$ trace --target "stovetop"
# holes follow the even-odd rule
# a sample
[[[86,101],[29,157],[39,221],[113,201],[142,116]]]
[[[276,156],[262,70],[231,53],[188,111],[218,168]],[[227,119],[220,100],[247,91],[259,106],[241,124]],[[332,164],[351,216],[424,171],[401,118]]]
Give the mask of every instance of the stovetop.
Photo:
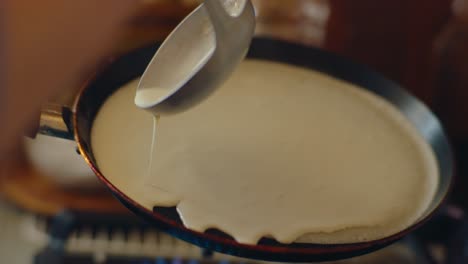
[[[64,212],[54,217],[45,217],[19,211],[0,202],[0,263],[31,264],[53,264],[57,263],[72,264],[119,264],[136,263],[147,264],[246,264],[265,263],[259,261],[243,259],[217,253],[209,252],[160,232],[135,217],[127,215],[105,215],[74,212]],[[381,264],[392,263],[430,264],[445,263],[468,263],[468,222],[464,217],[464,212],[456,207],[446,205],[436,217],[413,234],[401,241],[384,249],[368,255],[330,263],[346,264],[351,263],[377,263]]]

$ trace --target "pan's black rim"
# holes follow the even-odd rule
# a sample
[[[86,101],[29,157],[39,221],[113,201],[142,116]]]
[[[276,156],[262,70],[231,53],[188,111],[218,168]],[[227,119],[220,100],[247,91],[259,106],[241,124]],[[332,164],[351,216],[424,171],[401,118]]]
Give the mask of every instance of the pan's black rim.
[[[285,245],[274,241],[268,240],[259,245],[240,244],[231,239],[215,233],[202,233],[187,229],[179,221],[161,213],[148,210],[127,196],[110,182],[99,170],[95,164],[88,137],[86,141],[81,135],[84,132],[80,126],[80,118],[76,111],[84,103],[82,99],[89,86],[115,64],[125,64],[128,60],[143,59],[149,61],[156,50],[158,46],[152,46],[137,50],[112,61],[87,82],[83,87],[75,103],[74,127],[75,137],[80,151],[97,176],[111,191],[118,200],[133,212],[168,233],[178,238],[207,249],[240,257],[270,261],[295,262],[307,262],[336,260],[361,255],[377,250],[397,241],[429,220],[445,199],[452,183],[451,174],[448,186],[442,191],[443,196],[430,213],[408,228],[389,237],[369,242],[333,245],[295,243],[290,245]],[[382,95],[381,89],[398,90],[416,101],[415,98],[405,92],[400,86],[365,66],[353,62],[340,56],[315,48],[307,47],[292,43],[266,38],[255,38],[247,57],[290,64],[320,71],[356,85],[365,87],[372,92]],[[136,77],[144,71],[137,74],[130,74],[125,82]],[[391,94],[384,96],[391,99]]]

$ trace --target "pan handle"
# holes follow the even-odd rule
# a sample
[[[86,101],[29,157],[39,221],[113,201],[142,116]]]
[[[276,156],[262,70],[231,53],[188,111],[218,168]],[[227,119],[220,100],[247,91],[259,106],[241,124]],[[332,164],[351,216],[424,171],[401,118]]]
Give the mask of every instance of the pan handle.
[[[34,138],[36,134],[40,134],[49,136],[71,140],[74,140],[74,137],[72,119],[73,113],[70,107],[59,104],[52,103],[48,103],[41,109],[39,121],[35,128],[34,133],[30,133],[27,135]]]

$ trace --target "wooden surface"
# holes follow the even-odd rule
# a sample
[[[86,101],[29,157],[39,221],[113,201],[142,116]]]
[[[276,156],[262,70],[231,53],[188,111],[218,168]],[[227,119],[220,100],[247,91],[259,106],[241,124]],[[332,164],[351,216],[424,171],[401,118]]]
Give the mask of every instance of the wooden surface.
[[[47,215],[53,215],[63,209],[70,209],[89,212],[129,213],[115,198],[114,199],[104,187],[100,188],[95,188],[87,190],[83,189],[75,189],[65,188],[52,180],[52,178],[46,176],[35,169],[28,163],[22,151],[10,155],[8,159],[3,161],[0,170],[0,195],[17,206],[21,208],[35,213]]]

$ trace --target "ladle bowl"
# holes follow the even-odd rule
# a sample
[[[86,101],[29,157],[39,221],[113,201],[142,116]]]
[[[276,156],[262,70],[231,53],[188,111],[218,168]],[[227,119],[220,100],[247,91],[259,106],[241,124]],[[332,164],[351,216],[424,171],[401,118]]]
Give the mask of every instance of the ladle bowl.
[[[255,15],[254,8],[250,0],[206,0],[182,21],[161,45],[141,77],[136,93],[135,102],[138,107],[149,111],[156,115],[164,115],[182,112],[202,101],[216,90],[232,73],[237,66],[244,58],[249,48],[255,29]]]

